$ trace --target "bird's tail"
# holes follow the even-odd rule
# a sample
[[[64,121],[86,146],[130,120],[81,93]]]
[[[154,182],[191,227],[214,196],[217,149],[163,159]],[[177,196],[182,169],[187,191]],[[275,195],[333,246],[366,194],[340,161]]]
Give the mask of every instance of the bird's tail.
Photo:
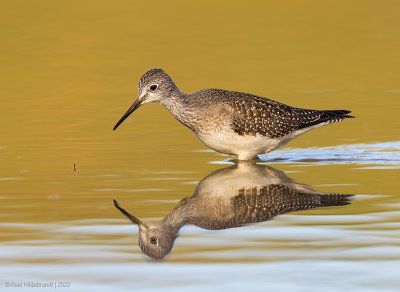
[[[347,118],[356,118],[353,116],[347,114],[351,113],[352,112],[348,110],[323,110],[322,113],[321,119],[325,119],[328,120],[338,118],[344,119]]]
[[[318,195],[319,203],[320,201],[321,206],[340,206],[347,205],[351,203],[351,200],[354,195],[334,193],[330,194],[328,194]]]
[[[347,118],[355,118],[355,117],[351,115],[347,115],[352,112],[348,110],[323,110],[318,112],[321,114],[318,119],[311,122],[302,124],[299,128],[299,129],[308,127],[323,123],[333,123],[342,121]]]

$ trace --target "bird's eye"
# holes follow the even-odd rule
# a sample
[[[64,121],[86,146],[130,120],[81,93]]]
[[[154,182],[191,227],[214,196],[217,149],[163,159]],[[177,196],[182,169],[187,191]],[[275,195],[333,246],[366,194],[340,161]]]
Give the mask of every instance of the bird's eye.
[[[150,90],[153,91],[155,91],[158,87],[158,85],[156,84],[154,84],[150,86]]]
[[[151,237],[150,239],[150,243],[153,244],[157,244],[158,243],[158,239],[155,237]]]

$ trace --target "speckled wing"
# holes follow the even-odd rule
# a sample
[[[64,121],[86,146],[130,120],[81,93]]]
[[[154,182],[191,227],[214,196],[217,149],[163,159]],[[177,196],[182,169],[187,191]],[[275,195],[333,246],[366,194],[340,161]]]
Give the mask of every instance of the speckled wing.
[[[297,130],[315,125],[320,123],[329,122],[335,122],[340,121],[347,117],[351,117],[346,115],[351,111],[341,110],[324,111],[304,109],[291,107],[281,103],[265,98],[243,93],[236,93],[236,98],[235,102],[231,103],[232,111],[232,127],[233,131],[240,135],[249,135],[254,136],[259,134],[273,138],[283,137]]]
[[[202,215],[191,221],[191,223],[203,228],[211,230],[217,230],[236,227],[269,220],[281,214],[291,212],[311,209],[319,207],[340,206],[350,204],[350,199],[351,195],[339,194],[312,194],[300,192],[285,185],[277,184],[273,184],[262,187],[256,187],[239,189],[237,196],[233,197],[230,209],[224,209],[224,204],[220,204],[216,210],[216,214],[210,217],[210,213],[214,208],[210,206]],[[229,216],[221,216],[221,214],[229,214]]]
[[[317,194],[308,194],[299,192],[284,185],[274,184],[260,188],[244,189],[239,190],[239,195],[233,198],[233,204],[234,208],[235,220],[238,225],[260,222],[268,220],[278,215],[289,212],[312,209],[317,207],[338,206],[349,204],[350,195],[338,194],[325,194],[321,195]]]

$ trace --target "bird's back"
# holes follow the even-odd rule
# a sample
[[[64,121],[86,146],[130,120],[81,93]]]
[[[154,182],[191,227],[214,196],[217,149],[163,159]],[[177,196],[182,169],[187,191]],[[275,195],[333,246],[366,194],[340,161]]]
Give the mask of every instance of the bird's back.
[[[343,110],[315,110],[292,107],[276,101],[267,98],[246,93],[216,89],[205,89],[189,95],[189,99],[197,108],[202,107],[207,114],[212,116],[214,110],[219,115],[222,109],[226,114],[225,119],[229,118],[231,129],[239,135],[247,135],[254,136],[258,134],[272,138],[276,138],[285,136],[297,130],[317,125],[323,123],[328,123],[337,122],[353,116],[346,115],[351,111]]]

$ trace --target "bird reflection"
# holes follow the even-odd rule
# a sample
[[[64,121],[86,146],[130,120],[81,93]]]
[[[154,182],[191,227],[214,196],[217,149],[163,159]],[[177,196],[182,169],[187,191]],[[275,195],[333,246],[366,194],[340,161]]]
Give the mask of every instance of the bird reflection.
[[[158,224],[154,225],[148,225],[127,212],[114,200],[115,206],[134,223],[139,225],[139,245],[143,253],[154,259],[161,259],[170,253],[180,228],[188,224],[195,225],[204,229],[213,230],[226,229],[269,220],[278,215],[289,212],[312,209],[318,207],[339,206],[349,204],[349,195],[319,192],[304,184],[297,183],[282,172],[271,167],[250,162],[239,162],[238,164],[215,171],[200,181],[191,197],[183,199],[177,207]]]

